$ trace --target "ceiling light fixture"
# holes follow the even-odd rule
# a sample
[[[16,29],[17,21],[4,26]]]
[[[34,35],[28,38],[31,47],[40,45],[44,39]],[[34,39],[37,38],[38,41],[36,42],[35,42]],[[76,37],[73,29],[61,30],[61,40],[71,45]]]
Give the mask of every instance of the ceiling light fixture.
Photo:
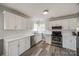
[[[48,14],[48,10],[44,10],[43,12],[43,16],[44,15]]]

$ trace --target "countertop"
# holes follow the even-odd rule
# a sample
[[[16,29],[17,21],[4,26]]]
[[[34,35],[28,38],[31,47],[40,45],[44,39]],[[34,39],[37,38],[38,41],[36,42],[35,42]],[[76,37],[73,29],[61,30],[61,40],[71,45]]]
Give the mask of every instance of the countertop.
[[[4,41],[10,41],[17,40],[22,38],[31,36],[35,35],[33,31],[30,31],[30,32],[22,34],[17,35],[7,36],[4,37]],[[43,34],[51,35],[53,33],[50,31],[45,30],[47,31],[43,32]],[[40,33],[39,32],[39,34],[40,34]]]
[[[52,31],[46,30],[46,31],[42,33],[45,34],[51,35],[52,33]]]
[[[23,34],[11,36],[4,37],[4,41],[10,41],[17,40],[22,38],[27,37],[34,35],[33,33],[25,33],[27,34]]]

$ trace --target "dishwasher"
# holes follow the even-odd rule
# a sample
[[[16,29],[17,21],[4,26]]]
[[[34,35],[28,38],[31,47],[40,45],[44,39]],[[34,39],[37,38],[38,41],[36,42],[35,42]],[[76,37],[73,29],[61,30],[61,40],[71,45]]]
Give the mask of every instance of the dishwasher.
[[[35,35],[34,35],[30,37],[30,43],[31,49],[34,45],[35,46],[36,41],[35,43],[35,37],[34,39]]]

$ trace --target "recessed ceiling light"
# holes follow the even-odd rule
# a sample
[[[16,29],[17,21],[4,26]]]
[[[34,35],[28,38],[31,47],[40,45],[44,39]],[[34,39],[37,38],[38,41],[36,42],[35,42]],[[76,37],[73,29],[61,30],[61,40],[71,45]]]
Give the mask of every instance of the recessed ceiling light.
[[[44,15],[48,14],[48,10],[44,10],[43,12],[43,16]]]

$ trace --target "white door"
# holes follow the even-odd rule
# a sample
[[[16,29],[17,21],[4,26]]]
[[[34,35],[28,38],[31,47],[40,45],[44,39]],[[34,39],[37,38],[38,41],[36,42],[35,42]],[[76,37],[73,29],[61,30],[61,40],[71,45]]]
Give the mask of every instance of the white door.
[[[19,55],[21,55],[25,50],[25,39],[23,38],[19,40]]]
[[[8,54],[10,56],[18,56],[18,41],[11,41],[13,42],[9,42],[8,49],[9,47]]]

